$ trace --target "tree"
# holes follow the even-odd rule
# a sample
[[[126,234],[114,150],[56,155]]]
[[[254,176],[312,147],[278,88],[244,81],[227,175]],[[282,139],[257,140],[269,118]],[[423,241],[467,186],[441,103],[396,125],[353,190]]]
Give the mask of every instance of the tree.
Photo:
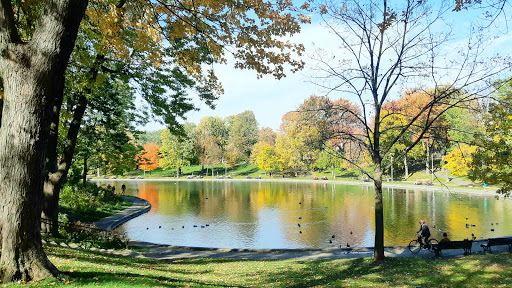
[[[161,140],[162,144],[160,148],[160,152],[161,158],[159,163],[160,167],[164,170],[168,168],[176,169],[177,173],[177,177],[180,177],[181,172],[181,168],[190,165],[196,157],[194,143],[194,131],[195,125],[189,123],[185,125],[185,130],[186,136],[173,135],[168,129],[164,129],[161,134]]]
[[[159,162],[161,157],[160,154],[159,148],[156,143],[148,143],[143,146],[143,151],[136,155],[136,157],[139,168],[145,172],[148,171],[152,171],[159,167]]]
[[[2,183],[0,190],[3,196],[1,218],[2,251],[0,262],[0,271],[3,281],[42,279],[58,273],[47,259],[41,245],[39,232],[43,184],[43,178],[48,177],[48,183],[61,181],[60,171],[54,176],[55,158],[50,159],[52,168],[47,171],[45,164],[46,155],[50,140],[56,133],[58,119],[62,101],[66,69],[88,1],[84,0],[55,0],[45,1],[29,6],[29,2],[0,0],[0,72],[4,91],[2,115],[2,129],[0,133],[0,179]],[[144,40],[151,39],[155,41],[138,41],[138,46],[152,48],[185,46],[200,43],[191,49],[184,49],[174,58],[176,66],[184,67],[199,79],[204,79],[207,87],[216,86],[216,78],[211,70],[204,73],[212,77],[203,77],[200,60],[205,54],[212,55],[208,64],[226,62],[225,53],[230,48],[236,59],[235,68],[256,70],[258,75],[271,74],[279,79],[284,76],[283,64],[289,63],[294,70],[302,68],[303,62],[293,60],[292,53],[302,53],[303,47],[276,38],[296,33],[300,30],[299,22],[310,22],[309,16],[287,13],[293,6],[289,2],[278,5],[259,0],[202,2],[200,6],[193,2],[181,2],[177,5],[164,1],[109,1],[103,0],[95,2],[106,9],[96,9],[87,17],[99,20],[98,26],[103,34],[109,37],[98,42],[104,49],[122,57],[130,56],[133,49],[119,49],[121,40],[127,34],[117,34],[119,25],[134,24],[139,29],[126,29],[128,33]],[[147,55],[157,66],[160,62],[157,56],[167,56],[159,49],[145,49],[153,51]],[[100,60],[104,55],[99,54],[94,58]],[[86,104],[86,98],[81,103]]]
[[[467,176],[470,171],[472,164],[472,154],[476,153],[477,147],[475,146],[471,146],[467,144],[460,144],[459,147],[454,149],[444,157],[444,161],[448,163],[445,164],[445,168],[451,171],[451,174],[459,176]]]
[[[257,142],[254,146],[251,156],[251,161],[259,167],[265,171],[265,176],[269,171],[271,176],[274,171],[282,170],[283,166],[280,161],[279,157],[272,146],[265,142]]]
[[[470,45],[465,46],[454,53],[445,49],[452,32],[440,19],[452,10],[445,2],[432,4],[422,1],[408,1],[396,2],[367,0],[369,1],[343,1],[339,3],[331,2],[318,7],[326,25],[333,33],[341,45],[340,52],[334,57],[320,51],[314,56],[318,62],[317,83],[332,93],[343,93],[344,97],[351,97],[357,99],[361,113],[338,108],[343,115],[357,118],[361,130],[349,131],[334,131],[333,136],[341,141],[347,141],[369,156],[372,162],[373,172],[366,171],[367,176],[374,180],[375,196],[375,243],[374,258],[378,260],[384,259],[384,234],[382,178],[387,169],[383,164],[384,158],[393,153],[392,147],[410,130],[414,129],[416,137],[396,158],[401,158],[428,136],[438,119],[450,108],[463,106],[479,98],[488,87],[485,80],[495,76],[507,66],[507,62],[497,57],[482,61],[482,52],[486,44],[484,34],[470,35]],[[385,104],[400,85],[415,82],[416,90],[431,96],[416,111],[407,118],[408,122],[396,131],[392,131],[393,137],[384,142],[383,137],[390,129],[382,126],[383,108]],[[460,96],[460,90],[472,92]],[[343,149],[339,155],[346,159]],[[349,161],[354,165],[359,164],[354,161]],[[449,63],[443,59],[450,59]]]
[[[83,181],[85,182],[89,163],[93,163],[97,168],[101,168],[108,172],[120,175],[127,171],[135,168],[135,156],[138,152],[132,140],[136,132],[134,126],[137,121],[134,90],[128,85],[127,81],[111,75],[105,75],[89,89],[88,97],[84,97],[83,91],[75,87],[80,74],[67,75],[64,97],[59,117],[52,123],[52,127],[58,123],[58,128],[50,133],[50,139],[47,147],[48,157],[47,169],[48,177],[44,185],[44,198],[42,217],[54,221],[45,221],[42,226],[42,231],[51,232],[54,236],[58,236],[58,205],[60,189],[66,180],[71,165],[77,165],[79,161],[83,168]]]
[[[238,151],[244,155],[247,160],[250,156],[251,151],[253,146],[258,140],[258,124],[254,115],[253,111],[245,111],[230,118],[229,123],[229,130],[228,147],[230,143],[232,148],[231,151]]]
[[[14,8],[11,1],[4,0],[0,2],[0,70],[4,91],[2,115],[2,128],[0,132],[0,192],[3,196],[1,202],[2,209],[0,216],[1,243],[0,274],[4,283],[16,280],[30,281],[50,277],[56,274],[57,270],[47,258],[42,248],[40,232],[40,223],[42,196],[46,154],[46,145],[49,137],[51,112],[55,104],[55,97],[64,89],[64,73],[75,42],[79,24],[83,16],[88,1],[80,0],[56,0],[25,9],[14,10],[25,2],[15,2]],[[18,11],[20,17],[15,17],[14,11]]]
[[[499,193],[510,194],[512,190],[512,169],[511,169],[512,157],[512,81],[508,79],[503,81],[497,81],[495,84],[496,89],[495,96],[496,100],[490,103],[488,113],[484,118],[484,132],[476,135],[473,143],[479,147],[471,154],[469,159],[473,160],[469,162],[471,167],[469,175],[470,179],[483,181],[484,183],[493,185],[493,184],[501,186]]]
[[[318,157],[314,164],[316,169],[326,170],[324,169],[331,168],[332,170],[332,177],[334,178],[336,177],[335,170],[336,168],[340,168],[343,162],[341,158],[337,157],[335,157],[336,149],[335,144],[331,141],[327,141],[326,145],[325,143],[325,148],[321,151],[320,152]]]
[[[222,163],[228,138],[228,129],[224,120],[219,117],[204,117],[196,127],[194,133],[199,150],[199,158],[200,162],[203,166],[205,165]]]
[[[106,75],[126,80],[138,90],[149,109],[142,113],[145,119],[150,117],[164,123],[178,134],[183,134],[183,128],[178,120],[183,119],[188,111],[198,109],[196,105],[186,94],[186,90],[194,90],[202,101],[213,108],[213,102],[223,90],[212,69],[202,69],[216,63],[224,63],[227,51],[232,52],[237,60],[236,67],[243,69],[257,69],[258,75],[271,74],[278,78],[285,76],[281,66],[288,62],[294,70],[302,68],[303,62],[293,60],[292,54],[303,50],[302,46],[283,42],[274,37],[298,32],[298,22],[309,22],[308,18],[299,14],[295,16],[288,14],[279,20],[273,17],[288,10],[291,4],[275,7],[267,6],[261,1],[248,1],[251,5],[221,1],[214,4],[206,2],[198,6],[193,3],[183,3],[175,6],[163,1],[141,1],[137,2],[96,0],[90,1],[86,19],[82,24],[71,65],[71,69],[76,78],[74,90],[81,96],[74,110],[74,123],[67,132],[69,141],[66,145],[64,156],[57,156],[55,150],[59,131],[52,130],[50,134],[48,157],[48,176],[44,190],[46,202],[57,202],[60,187],[65,179],[71,163],[82,116],[88,104],[88,99],[92,89]],[[52,116],[52,127],[58,127],[60,105],[63,98],[59,95]],[[246,25],[255,19],[270,19],[265,25]],[[233,17],[218,17],[227,10],[240,12]],[[279,47],[281,52],[266,50],[259,47]],[[56,215],[56,209],[51,210],[44,213]],[[251,9],[258,9],[261,13],[251,14]],[[223,33],[219,33],[218,26],[224,27]],[[214,17],[202,18],[212,12]],[[237,16],[249,21],[239,22]],[[239,33],[243,34],[242,38],[238,37]],[[196,13],[200,11],[201,17]]]
[[[270,145],[270,146],[274,146],[275,145],[275,141],[277,136],[275,132],[269,127],[264,127],[260,129],[258,133],[259,137],[259,142],[264,142]]]
[[[143,145],[149,143],[157,143],[157,145],[161,146],[161,135],[164,130],[165,129],[160,129],[162,130],[150,131],[143,131],[137,138],[137,144],[142,146]]]

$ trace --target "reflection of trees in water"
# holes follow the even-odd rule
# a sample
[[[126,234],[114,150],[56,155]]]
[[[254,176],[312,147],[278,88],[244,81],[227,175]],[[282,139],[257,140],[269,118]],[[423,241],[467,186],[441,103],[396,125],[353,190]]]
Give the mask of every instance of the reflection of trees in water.
[[[150,182],[143,181],[137,185],[138,192],[137,193],[137,197],[147,200],[151,205],[151,213],[155,213],[159,212],[159,186]]]
[[[225,234],[219,237],[233,237],[251,239],[258,242],[263,232],[281,238],[292,247],[345,247],[348,242],[352,247],[373,245],[374,217],[374,193],[372,187],[335,184],[318,182],[312,183],[295,183],[244,181],[179,181],[153,182],[148,181],[138,183],[138,196],[149,201],[159,214],[175,216],[181,219],[193,219],[198,225],[217,223],[218,231],[207,233],[219,233],[221,225]],[[407,244],[414,236],[419,220],[426,220],[432,231],[433,237],[438,237],[443,234],[438,229],[447,230],[452,239],[459,240],[470,238],[472,232],[478,237],[484,233],[484,237],[503,236],[497,233],[509,233],[512,201],[496,200],[490,197],[485,201],[484,198],[463,196],[462,200],[443,192],[430,192],[410,190],[387,189],[384,204],[385,237],[386,245]],[[494,235],[490,233],[490,223],[488,219],[501,224]],[[466,228],[466,217],[471,219],[467,222],[476,226]]]
[[[512,226],[506,224],[501,226],[493,232],[489,230],[496,226],[490,224],[509,222],[512,217],[510,210],[511,203],[507,204],[503,201],[497,200],[491,197],[471,197],[463,194],[457,195],[439,191],[435,192],[430,192],[415,190],[389,189],[385,192],[388,194],[384,202],[386,227],[385,234],[385,240],[392,244],[407,244],[408,240],[415,238],[414,234],[419,228],[418,220],[425,220],[431,231],[432,237],[440,239],[443,232],[447,232],[451,240],[471,239],[473,233],[479,240],[482,235],[483,238],[505,236],[509,234]]]

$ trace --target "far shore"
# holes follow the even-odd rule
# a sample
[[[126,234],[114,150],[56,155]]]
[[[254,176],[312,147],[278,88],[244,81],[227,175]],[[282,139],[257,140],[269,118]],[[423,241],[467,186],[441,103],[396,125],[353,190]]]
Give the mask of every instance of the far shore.
[[[223,181],[227,182],[232,181],[257,182],[283,182],[306,183],[329,184],[355,185],[362,186],[373,186],[373,182],[366,182],[359,180],[350,181],[348,180],[324,180],[302,179],[281,178],[271,179],[266,178],[258,179],[254,178],[250,179],[242,178],[222,179],[212,178],[191,179],[183,178],[159,178],[137,179],[119,178],[121,179],[109,179],[93,178],[89,180],[102,181],[113,181],[117,182],[122,181],[165,181],[170,182],[211,181]],[[498,188],[494,187],[484,187],[472,188],[457,186],[453,184],[435,183],[432,185],[416,185],[412,182],[404,182],[400,183],[383,181],[383,188],[389,188],[404,189],[423,190],[437,192],[441,192],[450,193],[448,192],[470,194],[476,196],[487,196],[504,198],[504,194],[497,194],[496,192]]]

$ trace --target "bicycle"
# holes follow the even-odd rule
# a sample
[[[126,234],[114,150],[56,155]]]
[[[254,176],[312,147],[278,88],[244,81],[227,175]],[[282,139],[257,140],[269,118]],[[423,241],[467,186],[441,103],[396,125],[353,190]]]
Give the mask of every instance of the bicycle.
[[[435,246],[437,246],[439,242],[435,239],[432,239],[434,238],[428,240],[428,245],[424,245],[423,241],[420,241],[420,236],[417,237],[419,238],[411,240],[408,246],[408,249],[412,252],[410,253],[417,254],[421,249],[421,248],[429,250],[431,252],[435,252],[434,247]]]

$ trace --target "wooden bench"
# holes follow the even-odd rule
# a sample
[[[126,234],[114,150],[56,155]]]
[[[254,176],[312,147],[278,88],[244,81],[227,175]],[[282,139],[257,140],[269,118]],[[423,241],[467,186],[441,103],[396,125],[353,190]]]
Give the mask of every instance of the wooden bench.
[[[500,238],[489,238],[485,244],[481,244],[482,249],[483,247],[484,253],[487,252],[488,252],[492,253],[491,248],[493,246],[504,245],[508,245],[510,251],[512,248],[512,237],[502,237]]]
[[[466,255],[471,254],[472,246],[472,241],[466,240],[462,240],[464,241],[459,241],[441,242],[437,244],[434,244],[433,247],[436,256],[441,256],[442,254],[442,250],[457,249],[463,249],[464,251],[464,255]]]

